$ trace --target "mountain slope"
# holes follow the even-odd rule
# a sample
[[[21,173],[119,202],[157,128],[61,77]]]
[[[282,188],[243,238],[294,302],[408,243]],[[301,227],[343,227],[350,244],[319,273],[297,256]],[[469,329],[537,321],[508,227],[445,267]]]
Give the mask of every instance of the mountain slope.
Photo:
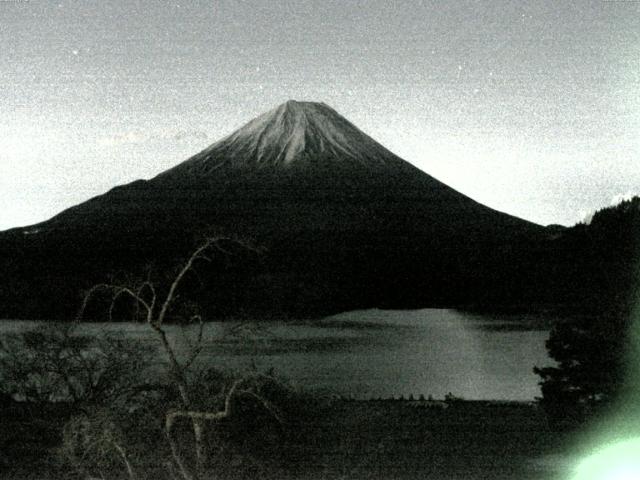
[[[267,251],[258,258],[234,258],[210,276],[214,286],[204,292],[215,316],[234,315],[238,313],[311,315],[350,308],[374,306],[401,307],[495,302],[516,303],[531,295],[524,272],[546,230],[541,227],[484,206],[454,190],[394,155],[325,104],[290,101],[259,117],[193,157],[147,181],[142,180],[120,187],[65,211],[41,224],[0,234],[0,245],[9,253],[2,262],[24,285],[5,298],[5,304],[16,303],[3,316],[67,316],[77,298],[76,290],[101,280],[110,271],[138,271],[145,263],[168,267],[192,247],[194,239],[206,232],[217,232],[250,239]],[[57,282],[61,291],[54,296],[37,284]],[[26,309],[19,297],[38,299]]]
[[[299,211],[310,221],[324,222],[326,227],[352,230],[355,225],[340,218],[350,209],[344,201],[359,203],[358,212],[364,209],[371,214],[370,218],[350,218],[369,230],[376,230],[389,221],[396,224],[404,218],[411,219],[410,230],[429,230],[436,224],[453,230],[461,226],[484,225],[490,216],[491,228],[506,226],[510,228],[535,230],[537,226],[485,207],[457,192],[398,157],[366,135],[328,106],[318,103],[290,101],[253,120],[235,132],[184,162],[148,181],[138,181],[115,189],[102,196],[68,210],[39,226],[44,229],[59,225],[69,228],[73,223],[84,229],[87,224],[109,222],[111,214],[115,222],[139,213],[173,216],[178,223],[184,217],[198,213],[202,221],[221,226],[225,223],[218,215],[230,209],[234,211],[249,207],[268,211],[270,216],[278,216],[276,209],[284,204]],[[333,206],[340,210],[325,218],[317,218],[323,208],[331,210]],[[248,218],[243,213],[233,220],[239,228]],[[304,205],[312,201],[314,211]],[[389,219],[392,212],[398,216]]]

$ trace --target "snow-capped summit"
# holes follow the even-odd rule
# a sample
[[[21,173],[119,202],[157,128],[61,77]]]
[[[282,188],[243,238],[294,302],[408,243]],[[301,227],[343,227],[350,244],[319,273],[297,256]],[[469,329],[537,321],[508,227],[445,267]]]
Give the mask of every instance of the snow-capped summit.
[[[188,171],[201,174],[216,170],[222,166],[241,168],[270,167],[287,168],[294,165],[329,164],[333,167],[341,169],[348,165],[370,168],[398,165],[406,163],[363,132],[326,104],[290,100],[259,116],[174,169],[181,172]]]

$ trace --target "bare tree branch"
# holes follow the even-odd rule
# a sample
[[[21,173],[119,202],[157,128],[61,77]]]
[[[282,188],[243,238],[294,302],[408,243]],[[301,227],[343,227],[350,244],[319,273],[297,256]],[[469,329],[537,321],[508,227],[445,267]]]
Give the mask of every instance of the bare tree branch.
[[[112,444],[113,446],[120,456],[124,464],[128,474],[129,480],[135,480],[137,477],[125,449],[116,441],[112,440]]]
[[[178,472],[170,468],[169,473],[174,476],[178,473],[185,480],[196,480],[202,477],[207,456],[205,429],[206,423],[217,423],[231,415],[234,400],[238,395],[249,396],[258,402],[279,422],[284,423],[282,416],[277,408],[257,391],[248,388],[240,389],[243,384],[247,383],[248,378],[236,380],[225,394],[223,410],[215,412],[197,410],[192,400],[187,379],[187,372],[202,351],[204,330],[203,318],[197,314],[192,316],[190,322],[198,322],[197,333],[193,343],[185,337],[191,353],[181,362],[178,358],[175,347],[170,341],[164,326],[168,314],[179,297],[178,291],[188,273],[198,274],[195,268],[197,261],[212,262],[211,254],[214,249],[227,255],[233,254],[220,243],[225,240],[236,243],[249,250],[259,250],[245,242],[225,237],[209,237],[196,249],[177,272],[168,288],[167,293],[159,299],[157,290],[148,273],[146,279],[135,285],[135,281],[119,286],[115,282],[96,285],[86,292],[77,320],[81,319],[91,298],[98,292],[102,290],[110,292],[112,296],[108,314],[111,319],[117,302],[122,297],[128,297],[134,301],[136,319],[142,309],[145,313],[145,321],[157,335],[164,351],[169,358],[169,369],[173,384],[177,387],[183,408],[168,412],[165,417],[165,433],[168,440],[174,465]],[[179,446],[173,435],[173,428],[176,421],[182,418],[190,420],[195,441],[195,467],[190,469],[185,462],[185,457],[181,454]],[[127,464],[128,477],[133,478],[135,474]],[[120,453],[126,464],[127,459],[125,450]]]
[[[230,416],[232,411],[232,402],[237,390],[239,386],[246,379],[237,379],[232,385],[225,397],[224,409],[217,412],[209,412],[189,410],[174,410],[167,413],[165,421],[165,428],[169,434],[171,431],[175,422],[179,418],[186,418],[204,420],[216,422],[221,420]]]
[[[196,341],[195,346],[189,343],[189,347],[191,351],[190,355],[184,364],[184,367],[188,369],[193,363],[202,350],[202,346],[204,327],[204,323],[202,317],[199,315],[194,315],[190,321],[198,321],[198,332]]]
[[[159,327],[161,326],[166,316],[168,310],[175,298],[177,289],[187,272],[189,272],[193,267],[195,262],[202,257],[203,252],[218,242],[221,238],[209,238],[200,247],[196,249],[176,276],[169,289],[169,291],[163,303],[160,311],[155,321]]]
[[[240,392],[240,393],[251,397],[258,401],[273,417],[276,420],[283,425],[287,423],[278,408],[271,402],[264,397],[251,390],[244,390]]]
[[[109,315],[111,316],[115,303],[120,296],[125,295],[129,296],[138,304],[143,306],[147,313],[147,318],[152,318],[153,310],[151,306],[138,294],[128,287],[120,285],[102,283],[94,286],[85,293],[82,304],[77,316],[76,320],[79,321],[81,320],[87,307],[89,302],[95,294],[101,290],[109,291],[113,294],[109,309]]]

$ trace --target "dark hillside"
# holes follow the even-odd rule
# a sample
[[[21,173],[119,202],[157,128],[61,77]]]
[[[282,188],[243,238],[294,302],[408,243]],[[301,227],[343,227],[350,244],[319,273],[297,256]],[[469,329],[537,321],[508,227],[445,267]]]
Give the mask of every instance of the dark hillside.
[[[616,258],[591,243],[613,242],[598,230],[605,220],[594,218],[593,227],[566,230],[548,229],[485,207],[407,163],[371,139],[328,106],[309,102],[288,102],[254,120],[197,155],[150,180],[140,180],[117,188],[65,211],[41,224],[0,233],[0,262],[4,275],[0,283],[0,318],[70,318],[78,307],[81,291],[111,275],[139,273],[151,264],[160,276],[187,255],[204,235],[217,234],[244,239],[261,248],[259,252],[239,250],[200,272],[209,283],[194,285],[191,295],[207,307],[211,318],[243,315],[308,317],[357,308],[406,308],[436,306],[521,309],[580,304],[597,289],[598,277],[592,276],[596,258],[619,266],[630,252],[627,245]]]

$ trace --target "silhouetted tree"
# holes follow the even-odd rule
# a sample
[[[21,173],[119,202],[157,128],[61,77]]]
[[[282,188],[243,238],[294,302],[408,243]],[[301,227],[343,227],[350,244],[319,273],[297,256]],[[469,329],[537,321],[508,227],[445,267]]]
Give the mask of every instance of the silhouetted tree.
[[[631,314],[639,285],[640,251],[640,197],[636,197],[595,213],[589,225],[581,224],[575,227],[570,234],[584,252],[582,276],[587,290],[592,289],[591,313],[576,319],[556,325],[552,330],[546,345],[550,357],[557,362],[557,366],[533,369],[541,378],[542,404],[555,422],[564,423],[577,423],[609,404],[624,393],[629,349]],[[574,287],[579,289],[584,287],[579,284]],[[591,278],[600,278],[597,283]]]
[[[179,291],[187,276],[197,276],[196,268],[198,264],[210,262],[213,253],[227,253],[222,242],[229,239],[211,238],[203,242],[190,256],[171,279],[167,288],[162,288],[152,281],[150,277],[134,279],[126,283],[107,283],[95,285],[86,294],[79,316],[81,318],[91,299],[100,292],[110,294],[109,311],[111,316],[120,299],[128,299],[136,318],[142,318],[157,338],[168,361],[168,381],[178,394],[177,401],[164,411],[164,435],[169,443],[172,460],[171,471],[185,480],[194,480],[203,477],[208,459],[210,446],[207,441],[207,431],[211,425],[219,424],[231,418],[240,403],[249,401],[278,422],[284,422],[281,412],[265,392],[273,390],[274,385],[279,385],[280,390],[287,389],[272,375],[255,373],[239,378],[222,382],[217,396],[202,395],[209,382],[203,382],[196,374],[194,382],[191,369],[203,346],[204,321],[193,305],[186,309],[179,300]],[[126,468],[129,479],[134,477],[131,462],[122,453],[123,445],[112,418],[103,416],[109,421],[83,420],[71,425],[67,435],[69,439],[78,438],[84,432],[89,432],[93,438],[82,444],[100,443],[105,448],[101,451],[113,451],[119,455]],[[190,346],[190,353],[183,358],[176,349],[169,336],[166,324],[171,311],[177,309],[190,312],[186,322],[197,326],[197,333]],[[176,430],[183,421],[190,422],[194,449],[188,454],[184,453],[185,442],[176,438]],[[188,464],[193,458],[193,465]]]
[[[104,332],[96,336],[77,332],[77,324],[72,323],[60,324],[39,324],[24,331],[6,334],[0,341],[0,392],[18,400],[34,402],[67,402],[79,405],[109,403],[126,394],[135,384],[140,374],[149,364],[151,350],[146,346],[127,340],[121,332]]]
[[[627,349],[628,327],[627,323],[621,315],[610,314],[563,323],[553,328],[546,344],[550,357],[557,362],[557,366],[533,369],[541,378],[542,404],[555,423],[578,423],[600,408],[609,404],[622,393],[625,379],[625,362]]]

